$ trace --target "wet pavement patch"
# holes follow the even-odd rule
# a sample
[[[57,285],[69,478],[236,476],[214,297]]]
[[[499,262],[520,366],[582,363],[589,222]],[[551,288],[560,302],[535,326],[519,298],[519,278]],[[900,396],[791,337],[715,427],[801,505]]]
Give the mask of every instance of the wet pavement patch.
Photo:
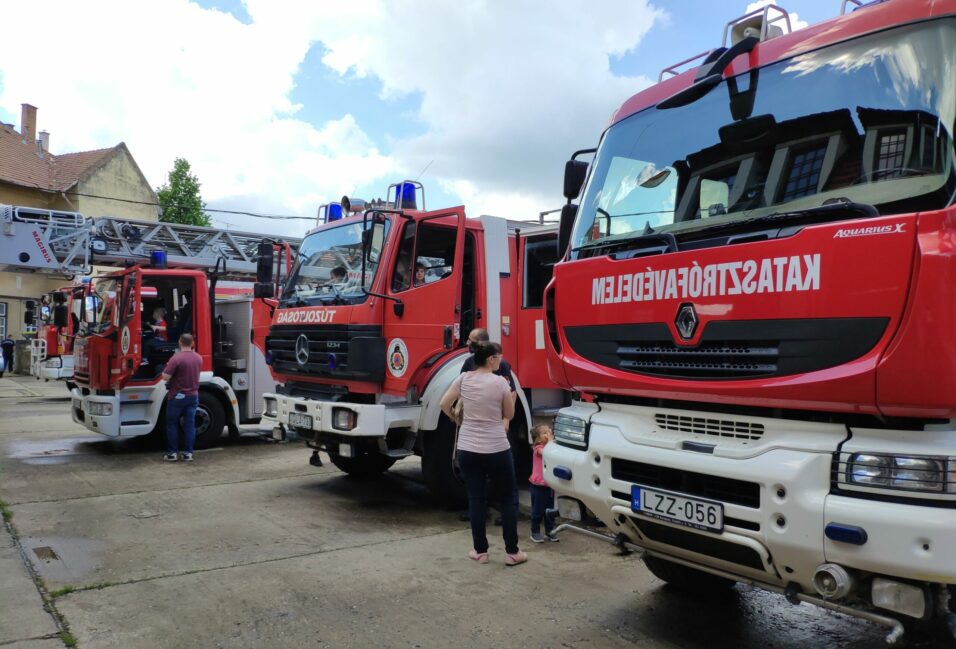
[[[48,546],[34,547],[33,551],[37,558],[46,562],[59,560],[59,557],[51,547]]]

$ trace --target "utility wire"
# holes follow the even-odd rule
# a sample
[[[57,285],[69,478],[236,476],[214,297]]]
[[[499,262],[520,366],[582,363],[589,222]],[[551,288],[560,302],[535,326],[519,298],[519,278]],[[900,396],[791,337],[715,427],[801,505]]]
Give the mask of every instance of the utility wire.
[[[293,215],[269,214],[256,213],[247,211],[218,209],[212,208],[203,208],[204,212],[241,215],[276,220],[303,220],[314,221],[316,217]],[[80,197],[93,198],[133,204],[153,206],[159,208],[164,208],[161,204],[153,202],[128,199],[68,191],[67,194]],[[177,208],[177,205],[172,205],[168,208]]]

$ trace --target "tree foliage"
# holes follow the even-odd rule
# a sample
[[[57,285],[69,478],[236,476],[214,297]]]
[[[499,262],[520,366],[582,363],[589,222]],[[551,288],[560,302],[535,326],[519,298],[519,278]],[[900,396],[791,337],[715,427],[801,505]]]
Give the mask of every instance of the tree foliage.
[[[209,227],[213,224],[205,213],[205,204],[202,200],[200,193],[201,185],[196,175],[192,173],[189,162],[183,158],[177,158],[174,162],[173,169],[168,173],[167,183],[156,189],[162,212],[160,221]]]

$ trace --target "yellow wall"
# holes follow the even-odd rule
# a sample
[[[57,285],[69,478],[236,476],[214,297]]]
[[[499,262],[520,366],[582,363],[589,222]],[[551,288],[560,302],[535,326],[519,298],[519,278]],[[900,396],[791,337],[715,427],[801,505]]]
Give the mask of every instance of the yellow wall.
[[[149,204],[132,203],[81,196],[70,196],[77,204],[77,211],[91,217],[112,216],[141,220],[158,221],[159,211],[155,205],[157,199],[150,186],[144,182],[129,155],[121,148],[120,152],[99,169],[88,179],[78,184],[77,193],[98,196],[118,198]]]
[[[0,204],[22,206],[53,210],[78,211],[74,203],[68,202],[61,193],[45,192],[35,189],[31,189],[0,182]]]

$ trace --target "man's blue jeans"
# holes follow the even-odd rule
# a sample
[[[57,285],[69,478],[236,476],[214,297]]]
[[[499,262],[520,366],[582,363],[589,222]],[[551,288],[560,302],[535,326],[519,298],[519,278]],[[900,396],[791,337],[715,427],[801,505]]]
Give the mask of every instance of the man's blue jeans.
[[[517,513],[514,500],[510,495],[516,492],[516,483],[512,453],[510,449],[498,453],[484,454],[461,450],[457,451],[458,462],[464,476],[469,500],[469,511],[473,540],[473,547],[479,553],[488,552],[488,541],[486,535],[487,500],[485,489],[488,478],[495,492],[503,496],[501,500],[502,530],[506,553],[513,554],[518,552],[518,539],[516,519]]]
[[[186,396],[179,398],[167,398],[166,411],[167,454],[176,454],[179,449],[179,422],[181,417],[183,424],[184,438],[183,453],[192,453],[196,435],[195,426],[195,417],[198,404],[198,395]]]

